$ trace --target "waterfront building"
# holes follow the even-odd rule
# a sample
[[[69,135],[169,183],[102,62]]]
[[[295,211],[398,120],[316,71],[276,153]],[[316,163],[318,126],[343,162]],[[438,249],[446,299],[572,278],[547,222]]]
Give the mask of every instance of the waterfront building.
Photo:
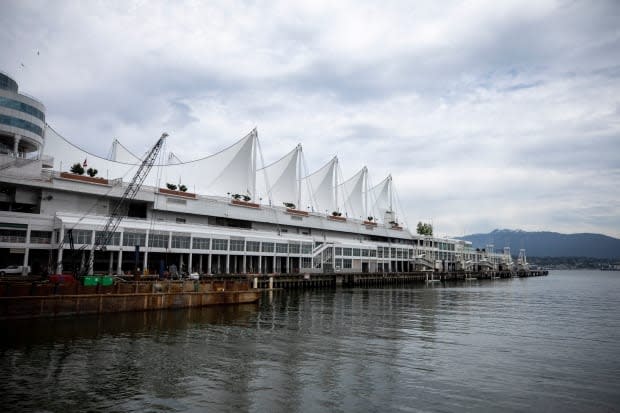
[[[186,162],[169,153],[155,166],[125,212],[126,217],[103,250],[92,249],[109,215],[140,164],[140,159],[115,140],[108,158],[90,154],[63,137],[45,123],[44,105],[17,93],[17,83],[7,76],[0,77],[0,142],[4,149],[0,154],[0,265],[21,265],[35,272],[58,272],[89,263],[88,272],[120,274],[137,271],[154,274],[171,271],[207,273],[240,273],[387,272],[480,270],[482,265],[495,270],[504,258],[492,251],[473,250],[470,242],[412,234],[395,207],[393,182],[390,175],[373,188],[369,186],[368,171],[365,167],[348,180],[338,181],[338,158],[334,157],[313,173],[302,173],[303,152],[300,144],[277,161],[263,167],[258,164],[258,134],[255,130],[217,154]],[[98,170],[89,176],[69,172],[76,165]],[[68,229],[72,232],[75,254],[67,243]]]

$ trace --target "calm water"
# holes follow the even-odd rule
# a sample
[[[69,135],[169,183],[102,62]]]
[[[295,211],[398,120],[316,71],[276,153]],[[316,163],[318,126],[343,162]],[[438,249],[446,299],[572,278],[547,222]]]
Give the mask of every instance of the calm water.
[[[620,272],[552,272],[549,277],[472,282],[444,285],[299,292],[279,292],[264,296],[259,305],[23,322],[0,325],[0,411],[258,411],[262,412],[389,411],[588,411],[620,411]]]

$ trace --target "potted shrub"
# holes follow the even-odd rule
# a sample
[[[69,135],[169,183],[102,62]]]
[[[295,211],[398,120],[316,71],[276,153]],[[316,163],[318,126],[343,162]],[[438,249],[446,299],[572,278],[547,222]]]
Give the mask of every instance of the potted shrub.
[[[187,186],[186,186],[182,184],[180,185],[179,186],[179,191],[183,192],[187,192],[187,188],[188,190]]]
[[[98,171],[98,170],[93,168],[89,168],[86,172],[90,177],[95,177],[97,175]]]
[[[85,171],[81,163],[78,162],[78,163],[73,164],[70,169],[70,172],[79,175],[83,175]]]
[[[177,186],[173,184],[169,183],[166,183],[167,190],[168,189],[172,191],[176,191],[177,190]]]

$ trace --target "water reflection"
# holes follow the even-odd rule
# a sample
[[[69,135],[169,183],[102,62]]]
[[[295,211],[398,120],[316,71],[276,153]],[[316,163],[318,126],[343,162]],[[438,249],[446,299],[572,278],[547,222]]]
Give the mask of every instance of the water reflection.
[[[49,320],[21,321],[1,324],[0,385],[5,391],[0,407],[20,410],[215,411],[278,411],[489,410],[522,411],[533,407],[566,410],[596,410],[616,406],[620,374],[619,350],[620,325],[617,301],[620,285],[616,279],[587,283],[569,276],[524,280],[505,280],[407,287],[286,292],[268,291],[258,305],[249,305]],[[586,389],[582,383],[595,383]]]

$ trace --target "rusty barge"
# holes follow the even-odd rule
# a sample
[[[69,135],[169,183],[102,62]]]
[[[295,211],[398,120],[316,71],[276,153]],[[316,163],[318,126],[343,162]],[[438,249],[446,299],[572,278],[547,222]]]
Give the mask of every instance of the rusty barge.
[[[14,282],[5,282],[0,284],[0,320],[28,318],[50,317],[137,311],[162,310],[230,304],[257,303],[262,290],[251,289],[249,283],[240,281],[212,281],[208,282],[192,281],[158,281],[156,282],[135,282],[119,283],[109,286],[84,286],[78,283],[65,284]]]

